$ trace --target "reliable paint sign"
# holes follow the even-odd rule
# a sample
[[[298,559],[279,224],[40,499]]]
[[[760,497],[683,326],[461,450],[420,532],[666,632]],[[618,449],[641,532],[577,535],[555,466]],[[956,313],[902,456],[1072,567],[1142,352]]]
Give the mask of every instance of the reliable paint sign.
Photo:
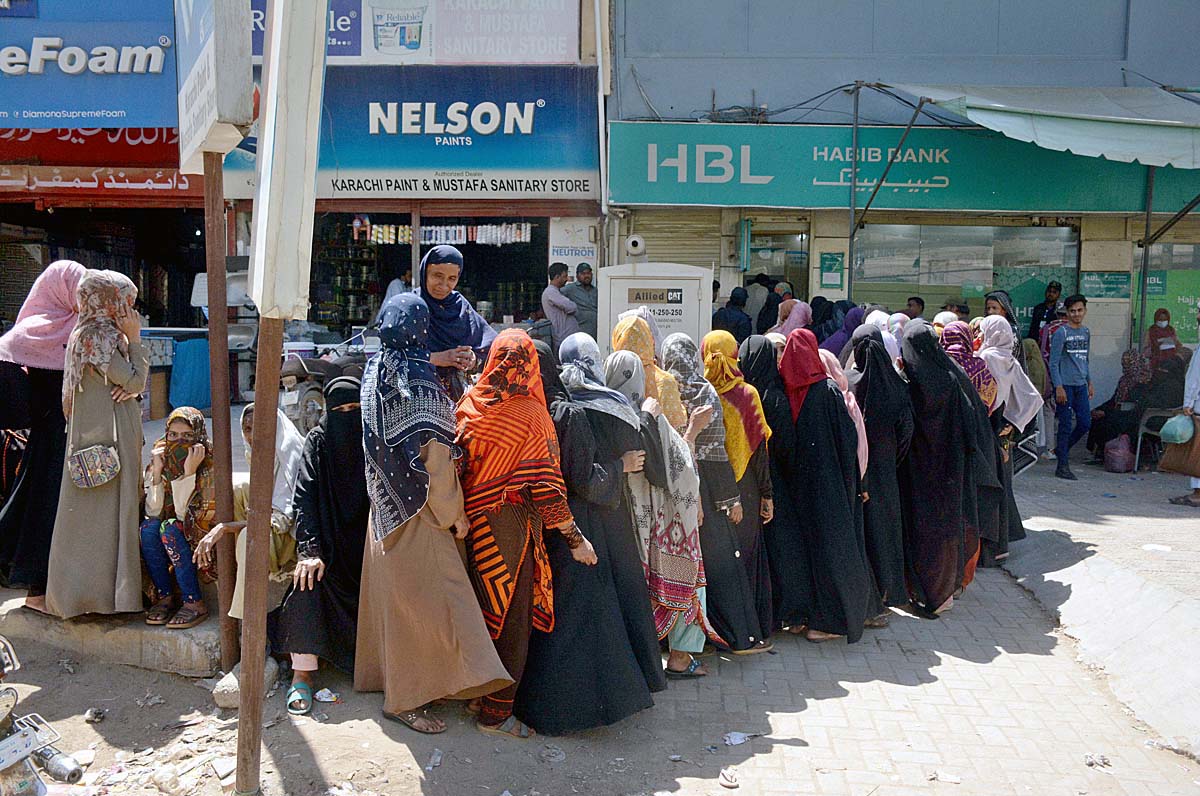
[[[841,208],[849,206],[853,152],[851,127],[821,125],[612,122],[610,126],[610,200],[618,205],[682,205],[752,207]],[[914,128],[872,203],[879,209],[1015,212],[1137,212],[1143,208],[1145,167],[1048,150],[983,129]],[[860,208],[875,189],[904,129],[896,127],[860,127],[857,193]],[[1161,168],[1156,173],[1155,206],[1164,210],[1181,207],[1200,191],[1200,170]]]
[[[565,66],[479,67],[369,67],[329,66],[326,72],[324,104],[317,182],[317,198],[598,199],[599,156],[596,130],[595,67]],[[249,198],[254,178],[254,157],[238,149],[225,159],[227,198]]]
[[[8,0],[7,8],[0,10],[0,128],[148,128],[177,126],[173,0],[140,0],[136,3],[84,2],[77,0]]]

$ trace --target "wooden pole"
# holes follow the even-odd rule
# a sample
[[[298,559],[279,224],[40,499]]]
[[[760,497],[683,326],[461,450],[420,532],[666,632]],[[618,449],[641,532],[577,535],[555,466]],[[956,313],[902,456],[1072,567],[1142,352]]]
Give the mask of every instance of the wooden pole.
[[[284,323],[284,319],[260,317],[256,367],[255,404],[252,427],[252,451],[247,533],[247,548],[245,560],[244,607],[242,626],[239,718],[235,791],[240,796],[260,793],[260,762],[266,644],[266,614],[273,483],[276,437],[276,421]]]
[[[214,461],[215,523],[233,521],[230,394],[226,286],[226,231],[223,196],[223,155],[216,152],[204,152],[204,190],[205,246],[209,316],[209,344]],[[237,620],[229,616],[235,587],[236,571],[235,542],[231,534],[226,534],[217,545],[217,555],[221,664],[223,672],[231,671],[239,657]]]

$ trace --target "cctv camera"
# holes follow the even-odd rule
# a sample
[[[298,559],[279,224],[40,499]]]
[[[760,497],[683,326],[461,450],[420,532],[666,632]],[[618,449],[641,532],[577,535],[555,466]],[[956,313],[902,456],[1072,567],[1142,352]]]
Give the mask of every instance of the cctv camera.
[[[633,256],[638,256],[644,254],[646,249],[646,245],[644,239],[639,235],[634,234],[627,237],[624,246],[626,254]]]

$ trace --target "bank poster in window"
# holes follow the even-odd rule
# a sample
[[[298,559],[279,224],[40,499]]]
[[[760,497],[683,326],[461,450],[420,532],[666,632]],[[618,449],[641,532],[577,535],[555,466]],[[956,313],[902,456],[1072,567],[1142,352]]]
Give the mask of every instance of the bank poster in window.
[[[1172,269],[1168,270],[1150,270],[1147,275],[1146,327],[1152,324],[1155,311],[1160,308],[1168,309],[1171,316],[1171,323],[1182,342],[1195,348],[1200,340],[1200,333],[1196,321],[1196,311],[1200,303],[1200,269]],[[1132,314],[1136,322],[1140,308],[1139,271],[1133,278]]]
[[[824,288],[839,289],[843,287],[844,281],[844,272],[845,252],[822,252],[820,256],[820,286]]]
[[[570,64],[579,62],[579,3],[565,0],[329,0],[327,57],[330,64],[383,65],[440,64],[445,65],[493,64]],[[267,0],[251,0],[252,51],[258,63],[262,55]]]

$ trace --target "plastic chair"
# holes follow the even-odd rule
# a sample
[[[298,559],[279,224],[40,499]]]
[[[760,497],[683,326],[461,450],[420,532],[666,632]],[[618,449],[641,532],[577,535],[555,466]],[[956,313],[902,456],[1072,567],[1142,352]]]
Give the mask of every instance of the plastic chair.
[[[1140,453],[1142,445],[1143,437],[1147,435],[1159,438],[1159,432],[1148,427],[1149,421],[1157,418],[1168,419],[1180,413],[1181,409],[1148,408],[1142,413],[1138,428],[1134,467],[1134,473],[1138,472],[1140,465]]]

